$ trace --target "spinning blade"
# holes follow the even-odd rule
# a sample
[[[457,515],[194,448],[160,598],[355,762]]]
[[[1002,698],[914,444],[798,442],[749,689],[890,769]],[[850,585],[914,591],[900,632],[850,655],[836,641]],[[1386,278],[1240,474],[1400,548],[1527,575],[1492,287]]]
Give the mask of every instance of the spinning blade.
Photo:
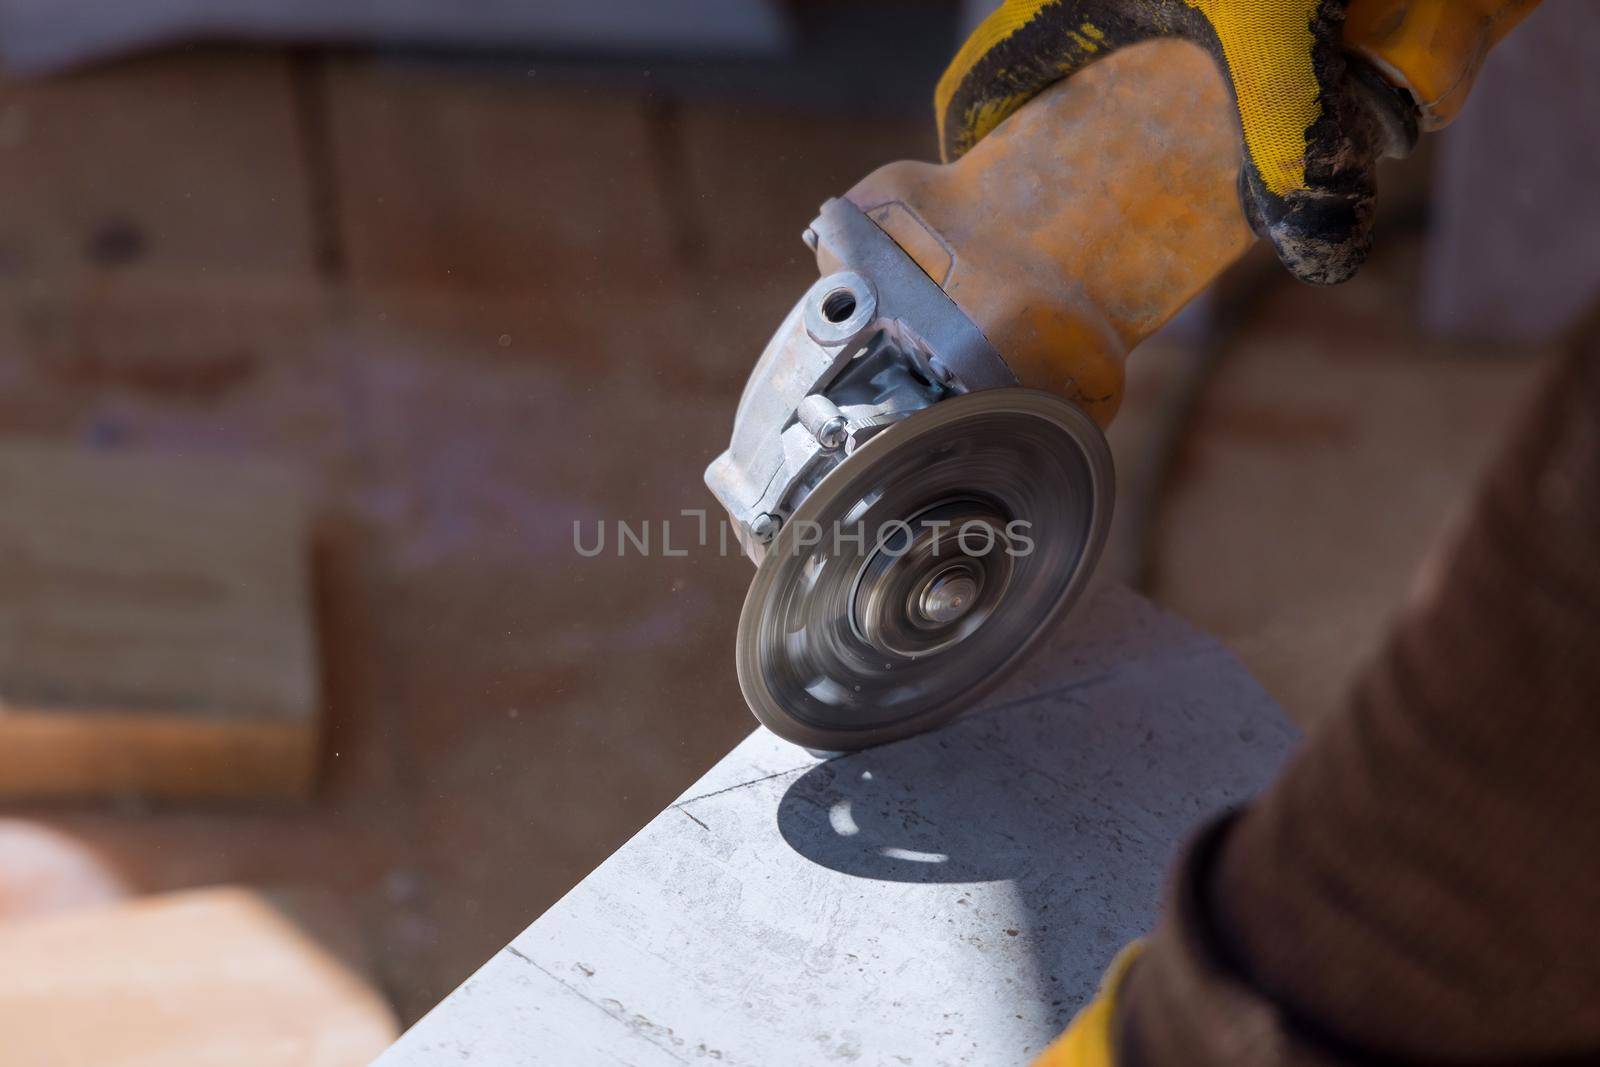
[[[873,746],[929,729],[967,707],[1010,668],[1082,591],[1106,537],[1113,494],[1112,462],[1100,429],[1078,407],[1053,395],[1021,388],[998,388],[955,397],[909,416],[867,441],[809,493],[771,543],[745,601],[738,631],[737,666],[742,690],[756,716],[778,735],[814,750],[843,751]]]

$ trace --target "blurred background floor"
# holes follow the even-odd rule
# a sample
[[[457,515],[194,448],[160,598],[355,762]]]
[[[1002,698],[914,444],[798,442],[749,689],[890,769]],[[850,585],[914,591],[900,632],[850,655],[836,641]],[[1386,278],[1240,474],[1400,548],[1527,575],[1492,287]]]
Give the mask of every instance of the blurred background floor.
[[[1442,343],[1412,326],[1421,244],[1403,225],[1381,238],[1377,256],[1354,281],[1330,291],[1283,283],[1270,284],[1245,308],[1237,329],[1224,338],[1174,454],[1157,508],[1157,524],[1145,543],[1145,587],[1156,600],[1224,641],[1300,724],[1309,726],[1339,707],[1352,674],[1376,651],[1429,551],[1469,502],[1477,478],[1516,416],[1544,362],[1538,349]]]
[[[817,107],[741,70],[713,77],[316,51],[190,49],[0,88],[0,434],[99,449],[271,458],[297,469],[312,491],[325,700],[322,787],[309,806],[271,810],[9,806],[0,870],[27,872],[28,826],[61,832],[99,858],[104,871],[60,875],[61,894],[32,893],[25,907],[40,911],[93,897],[107,877],[134,893],[226,882],[342,899],[343,923],[404,1020],[417,1017],[637,829],[752,727],[733,676],[733,631],[751,568],[737,557],[579,556],[573,524],[664,519],[714,506],[699,477],[725,440],[742,381],[773,328],[816,273],[797,236],[820,202],[888,159],[932,155],[932,131],[919,97],[857,85],[860,107]],[[1159,340],[1139,368],[1117,445],[1129,486],[1119,505],[1144,517],[1120,556],[1157,600],[1223,639],[1302,722],[1325,714],[1400,602],[1420,558],[1464,496],[1541,364],[1522,349],[1443,347],[1413,329],[1420,243],[1399,223],[1361,279],[1333,293],[1300,288],[1256,264],[1217,341]],[[1173,431],[1180,437],[1171,464],[1140,444]],[[932,83],[911,59],[892,86]]]

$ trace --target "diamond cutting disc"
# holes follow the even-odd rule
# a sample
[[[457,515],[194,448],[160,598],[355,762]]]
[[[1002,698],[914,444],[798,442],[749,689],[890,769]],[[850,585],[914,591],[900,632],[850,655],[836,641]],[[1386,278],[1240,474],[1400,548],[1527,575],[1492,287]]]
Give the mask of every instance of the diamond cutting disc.
[[[812,489],[769,546],[741,611],[736,660],[741,689],[758,719],[776,734],[813,750],[848,751],[880,744],[931,728],[964,709],[1017,662],[1082,591],[1105,539],[1114,493],[1110,452],[1095,422],[1069,401],[1033,389],[1001,388],[955,397],[916,413],[868,440]]]

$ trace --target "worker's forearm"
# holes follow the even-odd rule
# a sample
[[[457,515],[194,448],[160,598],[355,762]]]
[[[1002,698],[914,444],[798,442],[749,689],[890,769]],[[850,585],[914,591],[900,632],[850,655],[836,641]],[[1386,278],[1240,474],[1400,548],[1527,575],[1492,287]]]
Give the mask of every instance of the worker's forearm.
[[[1600,401],[1600,339],[1593,335],[1549,383],[1494,468],[1475,508],[1341,715],[1316,733],[1282,780],[1249,811],[1202,837],[1183,866],[1170,916],[1125,984],[1119,1021],[1121,1067],[1373,1063],[1531,1064],[1600,1056],[1600,698]]]

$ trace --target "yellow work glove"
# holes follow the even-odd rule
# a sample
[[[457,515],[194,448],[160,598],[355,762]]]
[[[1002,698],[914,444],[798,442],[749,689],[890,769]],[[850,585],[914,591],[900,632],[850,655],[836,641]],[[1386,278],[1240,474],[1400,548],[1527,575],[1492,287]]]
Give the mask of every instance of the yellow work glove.
[[[1113,1026],[1119,991],[1129,968],[1143,948],[1141,942],[1134,942],[1122,951],[1108,969],[1096,998],[1081,1010],[1065,1032],[1033,1061],[1033,1067],[1115,1067]]]
[[[939,83],[935,101],[942,151],[947,160],[957,158],[1039,91],[1120,47],[1156,37],[1182,37],[1205,47],[1225,70],[1237,104],[1245,151],[1240,193],[1253,229],[1271,241],[1284,265],[1301,280],[1326,284],[1345,280],[1359,268],[1370,246],[1377,158],[1410,150],[1420,124],[1430,127],[1449,119],[1488,48],[1536,4],[1538,0],[1352,0],[1351,20],[1361,39],[1345,41],[1346,0],[1007,0],[966,41]],[[1428,85],[1411,84],[1420,73]]]

